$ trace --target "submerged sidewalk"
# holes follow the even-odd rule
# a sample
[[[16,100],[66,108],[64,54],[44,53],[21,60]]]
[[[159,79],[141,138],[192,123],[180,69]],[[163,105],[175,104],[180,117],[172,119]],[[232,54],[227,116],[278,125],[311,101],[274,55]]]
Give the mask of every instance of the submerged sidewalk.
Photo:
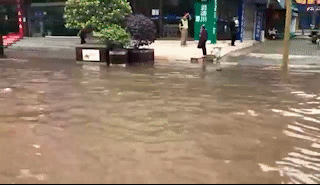
[[[177,61],[190,61],[191,58],[197,58],[202,57],[202,49],[197,48],[198,41],[187,41],[187,46],[184,47],[180,46],[180,41],[176,40],[177,41],[160,40],[159,41],[155,41],[155,43],[153,43],[151,47],[155,49],[155,57],[159,59],[166,59],[170,61],[174,60]],[[221,47],[221,52],[220,57],[224,56],[229,53],[237,50],[252,46],[255,44],[260,43],[258,42],[253,40],[250,40],[246,41],[242,41],[244,42],[236,41],[235,46],[230,46],[230,41],[218,41],[216,42],[218,43],[214,44],[207,43],[206,47],[207,49],[207,54],[215,54],[216,51],[213,49],[216,47]]]
[[[187,41],[187,46],[184,47],[180,46],[180,40],[157,40],[148,47],[155,49],[155,60],[166,60],[171,62],[178,61],[184,61],[189,62],[193,58],[198,58],[202,56],[202,50],[197,48],[198,41]],[[26,37],[22,39],[18,42],[7,48],[12,49],[28,49],[47,50],[74,51],[76,46],[79,46],[80,38],[76,37],[50,36],[52,37]],[[241,42],[236,40],[236,46],[230,46],[230,41],[218,41],[214,44],[207,43],[207,53],[211,55],[214,51],[214,47],[221,47],[221,56],[224,56],[229,53],[233,51],[241,49],[252,46],[259,42],[251,40]]]

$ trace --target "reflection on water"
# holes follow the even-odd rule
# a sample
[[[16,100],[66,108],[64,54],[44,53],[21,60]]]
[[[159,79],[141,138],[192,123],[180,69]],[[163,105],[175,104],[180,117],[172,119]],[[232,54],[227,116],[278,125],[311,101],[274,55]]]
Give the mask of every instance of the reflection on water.
[[[315,103],[318,99],[316,94],[308,94],[302,91],[296,91],[290,93],[305,101],[309,101],[311,102],[306,102],[308,106],[307,107],[303,104],[288,107],[287,116],[292,116],[296,117],[295,121],[292,121],[283,132],[290,137],[294,138],[296,140],[296,144],[293,151],[287,154],[288,156],[279,161],[276,162],[279,166],[282,171],[290,178],[291,183],[309,183],[316,184],[320,183],[320,164],[319,166],[320,158],[319,160],[320,152],[320,136],[320,129],[318,125],[320,121],[318,116],[320,112],[319,106]],[[286,113],[283,111],[278,111],[285,116]]]
[[[2,158],[0,160],[0,181],[7,183],[282,183],[319,183],[319,138],[319,89],[311,82],[306,84],[304,79],[317,78],[317,74],[300,75],[298,72],[290,77],[290,81],[285,81],[279,72],[269,66],[250,66],[232,65],[217,73],[213,65],[207,65],[207,71],[203,72],[201,68],[159,65],[152,68],[114,66],[110,67],[85,63],[50,63],[22,65],[9,61],[4,65],[0,65],[1,72],[0,95],[0,149]]]

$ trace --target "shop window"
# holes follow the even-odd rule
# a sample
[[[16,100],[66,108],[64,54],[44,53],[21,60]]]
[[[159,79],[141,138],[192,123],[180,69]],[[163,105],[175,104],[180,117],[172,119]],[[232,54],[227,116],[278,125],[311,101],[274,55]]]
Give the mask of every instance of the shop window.
[[[18,19],[18,12],[16,10],[17,6],[15,5],[1,5],[0,8],[1,12],[3,12],[4,16],[4,21],[6,21],[5,28],[9,33],[12,32],[12,33],[17,32],[19,32]]]

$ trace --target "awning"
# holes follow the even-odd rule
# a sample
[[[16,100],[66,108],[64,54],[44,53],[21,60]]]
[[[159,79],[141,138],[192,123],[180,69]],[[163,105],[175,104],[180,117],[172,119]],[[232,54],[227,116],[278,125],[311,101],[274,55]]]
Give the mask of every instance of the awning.
[[[276,9],[281,10],[286,9],[285,1],[287,0],[270,0],[270,4],[272,4],[274,9]],[[292,12],[299,12],[299,10],[297,4],[296,5],[295,0],[292,0]]]
[[[286,9],[285,8],[285,0],[266,0],[268,1],[268,5],[273,7],[273,9],[280,10]]]
[[[284,9],[285,9],[285,0],[277,0],[280,6]]]
[[[254,3],[269,5],[269,6],[272,5],[274,9],[285,9],[285,0],[253,0]],[[297,7],[293,7],[294,12],[295,11],[298,11]],[[293,0],[292,0],[292,4],[294,5],[296,0]],[[320,0],[316,0],[319,1],[320,3]],[[304,1],[302,0],[300,0],[300,1]],[[297,0],[298,2],[299,0]],[[305,0],[307,1],[309,0]]]

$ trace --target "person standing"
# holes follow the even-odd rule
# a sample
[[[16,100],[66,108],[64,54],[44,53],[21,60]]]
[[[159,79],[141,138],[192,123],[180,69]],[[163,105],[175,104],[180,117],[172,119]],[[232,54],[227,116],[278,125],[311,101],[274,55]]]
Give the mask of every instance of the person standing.
[[[234,20],[237,34],[236,32],[236,39],[237,41],[239,30],[240,30],[239,26],[240,28],[239,19],[238,17],[234,17]]]
[[[206,47],[206,43],[208,36],[208,34],[205,28],[205,25],[201,25],[200,31],[199,38],[198,48],[201,48],[204,56],[208,55],[207,54]]]
[[[235,46],[235,42],[237,37],[237,29],[235,19],[236,19],[235,17],[230,20],[230,25],[231,41],[231,46]]]
[[[181,35],[181,46],[186,46],[186,43],[188,35],[188,19],[190,19],[190,17],[189,13],[186,13],[182,18],[179,24],[179,28]]]

